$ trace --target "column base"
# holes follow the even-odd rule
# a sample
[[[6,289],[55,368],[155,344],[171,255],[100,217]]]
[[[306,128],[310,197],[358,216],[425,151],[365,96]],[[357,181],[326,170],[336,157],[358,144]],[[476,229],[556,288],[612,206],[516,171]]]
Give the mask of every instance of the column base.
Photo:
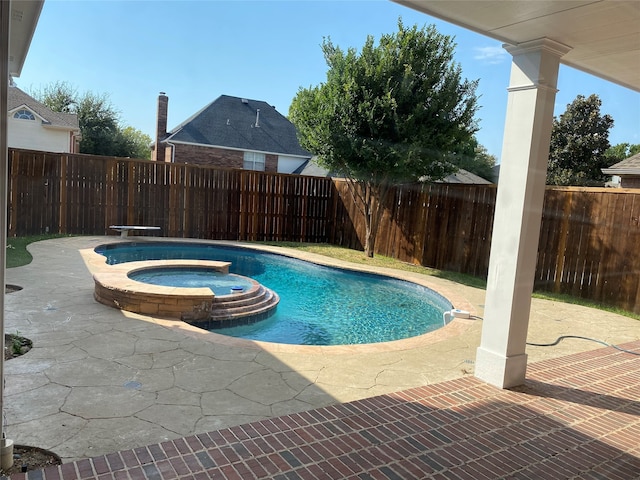
[[[500,388],[508,388],[524,384],[527,364],[527,354],[521,354],[509,357],[497,354],[479,347],[476,352],[475,371],[475,376],[481,380]]]

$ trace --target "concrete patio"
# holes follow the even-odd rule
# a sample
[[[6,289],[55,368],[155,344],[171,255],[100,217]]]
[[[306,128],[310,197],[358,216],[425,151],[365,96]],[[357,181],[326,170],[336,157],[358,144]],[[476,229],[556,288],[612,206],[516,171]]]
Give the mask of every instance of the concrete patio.
[[[487,386],[471,376],[482,321],[462,321],[416,339],[373,346],[337,347],[298,347],[242,341],[204,332],[170,321],[122,312],[93,301],[93,280],[81,252],[118,237],[73,237],[31,244],[32,264],[7,271],[7,283],[23,286],[23,290],[7,295],[6,331],[32,338],[35,347],[26,355],[6,362],[6,435],[17,443],[54,450],[66,464],[51,471],[30,473],[28,478],[249,478],[281,475],[285,478],[417,478],[406,463],[397,471],[393,465],[401,461],[380,452],[406,438],[403,448],[424,451],[441,448],[483,434],[496,443],[479,442],[500,456],[467,452],[465,463],[478,463],[478,458],[511,458],[507,431],[509,422],[526,425],[519,442],[565,432],[563,442],[573,438],[572,459],[578,446],[591,445],[605,454],[587,470],[595,478],[634,478],[624,472],[640,473],[638,442],[628,440],[639,434],[640,358],[584,340],[567,340],[554,347],[529,347],[529,383],[519,391],[506,391]],[[639,350],[640,325],[633,319],[593,309],[534,299],[528,341],[538,343],[552,343],[559,335],[581,335]],[[468,308],[481,318],[485,291],[430,277],[420,279],[450,298],[456,307]],[[521,450],[519,457],[525,464],[484,477],[553,478],[526,474],[529,462],[545,463],[557,453]],[[433,478],[483,478],[463,469],[454,474],[452,459],[432,464]],[[435,420],[447,433],[413,443]],[[464,419],[479,418],[461,438],[454,435]],[[336,477],[320,464],[324,461],[348,466]],[[345,418],[360,419],[367,425],[345,427]],[[314,455],[302,447],[311,443],[325,446]],[[422,419],[419,428],[410,428],[409,413]],[[247,443],[263,439],[261,454]],[[294,444],[306,452],[304,457],[292,451]],[[610,470],[600,472],[595,466],[610,465]],[[395,431],[402,424],[413,433]],[[376,457],[386,465],[374,465]]]

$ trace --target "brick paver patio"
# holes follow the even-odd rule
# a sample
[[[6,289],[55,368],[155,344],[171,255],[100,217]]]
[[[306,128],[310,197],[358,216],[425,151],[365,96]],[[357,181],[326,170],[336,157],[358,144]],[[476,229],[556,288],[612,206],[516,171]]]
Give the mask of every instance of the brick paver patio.
[[[11,479],[44,480],[99,480],[238,479],[268,478],[283,479],[407,479],[422,478],[445,479],[551,479],[572,478],[626,480],[640,477],[640,357],[610,347],[530,364],[525,386],[510,390],[502,390],[489,386],[470,376],[446,382],[247,424],[52,467],[45,470],[13,475]],[[640,354],[640,340],[622,346]]]

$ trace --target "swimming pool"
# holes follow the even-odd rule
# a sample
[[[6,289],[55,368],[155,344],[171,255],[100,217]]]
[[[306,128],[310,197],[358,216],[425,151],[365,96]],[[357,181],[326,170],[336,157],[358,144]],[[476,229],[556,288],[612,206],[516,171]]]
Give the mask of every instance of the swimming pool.
[[[441,328],[443,312],[452,308],[451,302],[436,292],[420,285],[379,275],[327,267],[280,255],[244,248],[199,243],[147,242],[141,243],[119,243],[100,246],[95,251],[105,256],[110,265],[133,261],[178,259],[191,260],[213,260],[231,262],[230,273],[250,277],[280,295],[280,302],[275,312],[267,318],[251,324],[215,329],[216,333],[248,339],[279,343],[306,345],[338,345],[375,343],[408,338]]]

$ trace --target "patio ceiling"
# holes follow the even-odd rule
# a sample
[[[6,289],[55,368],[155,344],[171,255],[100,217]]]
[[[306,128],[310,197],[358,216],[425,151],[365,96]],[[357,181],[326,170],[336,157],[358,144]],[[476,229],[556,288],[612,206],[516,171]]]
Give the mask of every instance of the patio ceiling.
[[[640,92],[640,2],[636,0],[574,0],[552,1],[510,0],[488,0],[484,1],[470,0],[393,0],[400,4],[508,44],[516,45],[536,39],[547,38],[571,47],[571,51],[561,58],[561,63]]]
[[[13,0],[11,6],[9,52],[9,75],[19,77],[37,24],[44,1],[19,1]]]

